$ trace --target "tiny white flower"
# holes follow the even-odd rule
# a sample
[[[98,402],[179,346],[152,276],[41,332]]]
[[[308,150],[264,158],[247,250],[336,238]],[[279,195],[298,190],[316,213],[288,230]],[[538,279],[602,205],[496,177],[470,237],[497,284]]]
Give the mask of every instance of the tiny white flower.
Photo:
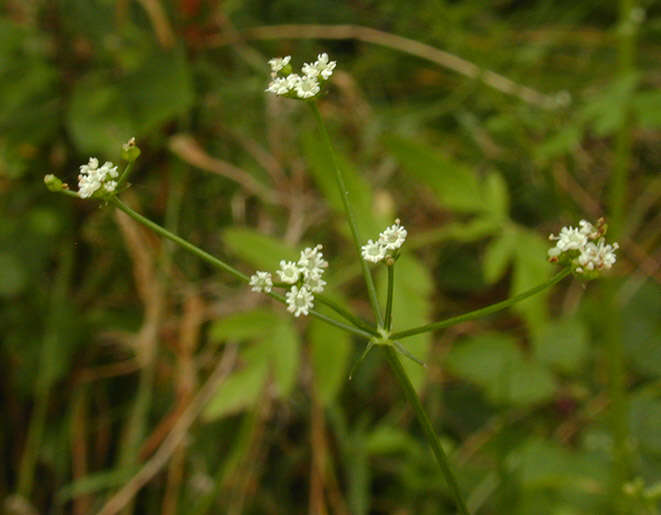
[[[321,277],[321,275],[310,275],[305,277],[304,282],[304,286],[308,288],[311,292],[316,293],[322,293],[327,283]]]
[[[80,173],[78,177],[79,185],[79,189],[78,193],[81,198],[89,198],[100,189],[103,187],[109,192],[113,192],[118,184],[114,181],[105,181],[109,178],[116,178],[119,174],[117,167],[110,162],[106,161],[100,168],[98,158],[90,157],[87,164],[80,166]]]
[[[561,230],[558,236],[550,235],[549,240],[557,240],[556,247],[564,252],[568,250],[577,249],[579,250],[584,247],[588,240],[587,236],[578,229],[570,226],[564,226]]]
[[[318,80],[314,77],[309,76],[305,76],[298,80],[295,89],[296,93],[299,98],[304,99],[313,97],[319,93],[320,89]]]
[[[315,77],[321,76],[324,80],[328,80],[331,76],[336,66],[336,61],[329,61],[328,53],[322,53],[317,56],[317,61],[311,64],[309,63],[304,64],[302,71],[307,76],[317,78]]]
[[[272,74],[275,75],[287,65],[291,61],[291,56],[286,56],[281,58],[271,58],[268,62],[271,67]]]
[[[313,248],[308,247],[301,252],[300,257],[297,263],[306,278],[309,277],[317,277],[321,276],[328,265],[328,262],[323,259],[323,255],[321,251],[323,245],[319,244]]]
[[[258,271],[250,277],[249,285],[252,287],[251,290],[257,292],[264,292],[268,293],[271,292],[273,283],[272,282],[272,277],[270,273],[262,271]]]
[[[580,227],[579,231],[589,239],[593,240],[599,238],[599,231],[595,228],[593,224],[585,220],[579,220],[579,227]]]
[[[368,243],[362,246],[361,250],[362,250],[361,254],[365,260],[370,262],[377,263],[385,257],[386,253],[386,248],[381,244],[368,239]]]
[[[277,273],[280,277],[281,281],[289,284],[293,284],[297,282],[301,273],[301,271],[297,264],[292,261],[280,260],[280,270],[277,271]]]
[[[387,228],[380,234],[378,242],[388,250],[395,250],[400,248],[404,242],[407,236],[407,232],[405,228],[400,225],[399,219],[397,219],[394,225]]]
[[[306,286],[302,286],[300,289],[296,286],[292,286],[289,292],[287,292],[285,296],[288,307],[286,308],[297,317],[301,315],[301,314],[308,315],[313,306],[314,297],[310,291]]]
[[[283,95],[287,94],[290,90],[289,84],[287,78],[277,77],[272,80],[269,85],[266,91],[273,93],[277,95]]]
[[[291,91],[295,90],[298,86],[302,79],[298,74],[292,73],[286,77],[287,85],[288,89]]]

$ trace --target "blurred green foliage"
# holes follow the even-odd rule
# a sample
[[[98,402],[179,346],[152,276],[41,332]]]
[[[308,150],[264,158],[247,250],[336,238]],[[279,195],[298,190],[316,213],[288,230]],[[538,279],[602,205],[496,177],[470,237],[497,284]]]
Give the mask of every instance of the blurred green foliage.
[[[650,491],[661,482],[661,177],[661,76],[661,9],[648,1],[638,29],[636,73],[615,74],[619,24],[616,5],[601,2],[423,1],[336,2],[252,1],[6,0],[0,13],[0,349],[2,409],[0,503],[10,513],[95,513],[155,451],[228,348],[237,350],[236,365],[171,459],[135,498],[128,510],[137,513],[454,513],[451,497],[415,422],[376,348],[347,380],[364,344],[315,320],[301,321],[187,255],[117,217],[110,208],[51,195],[41,183],[44,173],[54,173],[74,187],[78,165],[91,156],[118,161],[121,144],[135,135],[142,150],[127,199],[136,209],[245,271],[272,269],[306,245],[321,242],[329,262],[329,297],[368,318],[368,306],[327,156],[304,105],[264,95],[269,56],[292,54],[298,63],[326,50],[339,62],[329,95],[320,105],[337,146],[363,239],[372,238],[397,215],[410,233],[396,270],[395,331],[481,307],[538,284],[549,276],[545,236],[565,224],[610,213],[606,194],[615,159],[613,139],[626,123],[633,123],[633,152],[620,256],[610,288],[568,281],[497,316],[401,341],[427,368],[405,363],[446,446],[472,511],[481,514],[540,514],[651,513],[658,501],[630,487],[624,508],[613,502],[613,462],[606,321],[615,310],[621,314],[625,369],[628,479],[640,478]],[[338,39],[234,37],[250,27],[308,23],[362,25],[437,47],[561,101],[550,110],[408,53],[354,39]],[[273,197],[267,202],[227,177],[228,167],[259,182]],[[376,277],[382,295],[386,277]],[[197,146],[181,145],[183,134]]]

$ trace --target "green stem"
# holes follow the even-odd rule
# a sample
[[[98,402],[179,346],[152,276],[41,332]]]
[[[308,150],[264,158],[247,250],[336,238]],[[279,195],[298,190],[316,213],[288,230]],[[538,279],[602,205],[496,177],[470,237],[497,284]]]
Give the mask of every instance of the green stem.
[[[607,320],[607,347],[610,381],[611,411],[610,423],[613,440],[612,474],[613,480],[610,494],[615,513],[628,513],[627,502],[623,494],[622,487],[631,472],[630,456],[627,447],[628,434],[627,419],[625,367],[622,342],[622,325],[620,309],[617,303],[617,292],[619,283],[615,278],[611,278],[606,286],[606,296],[610,299]],[[614,168],[610,180],[610,202],[609,233],[616,239],[621,237],[625,219],[628,177],[630,169],[633,121],[630,95],[623,101],[624,118],[616,137]],[[636,36],[637,24],[631,17],[635,4],[633,0],[620,0],[619,7],[617,61],[617,78],[621,81],[635,73]]]
[[[393,300],[394,280],[394,263],[387,266],[387,275],[388,279],[387,290],[387,295],[385,317],[385,327],[387,331],[390,331],[392,323],[392,304]]]
[[[395,333],[391,335],[390,339],[399,339],[418,334],[448,327],[466,321],[481,318],[492,313],[499,311],[536,294],[554,285],[570,274],[571,270],[568,268],[560,272],[544,283],[537,286],[503,301],[457,316],[415,328]]]
[[[362,256],[361,249],[361,239],[359,235],[355,217],[349,201],[349,193],[346,187],[342,173],[325,125],[315,101],[308,102],[316,120],[323,140],[328,149],[332,162],[335,173],[337,183],[354,242],[360,262],[363,275],[366,283],[369,299],[375,314],[379,325],[383,325],[383,318],[376,291],[375,285],[368,266]]]
[[[385,346],[386,355],[389,363],[407,399],[415,411],[417,418],[423,429],[428,442],[432,449],[443,474],[450,489],[455,499],[456,504],[459,511],[462,515],[470,515],[464,501],[456,479],[451,469],[446,455],[442,448],[440,441],[434,430],[430,420],[421,403],[419,398],[394,349],[390,346]]]
[[[129,177],[133,167],[134,161],[129,161],[126,165],[123,171],[118,180],[116,191],[121,191],[122,186],[126,183]]]
[[[249,277],[231,266],[166,229],[133,210],[114,196],[109,202],[135,220],[151,229],[158,234],[176,243],[191,253],[215,267],[227,272],[245,282],[249,282]],[[344,330],[357,336],[369,339],[372,338],[373,334],[364,330],[350,326],[316,311],[312,309],[309,314],[329,324]],[[286,300],[282,295],[272,292],[267,295],[285,304]]]
[[[314,296],[318,302],[327,306],[344,318],[352,323],[357,327],[372,333],[376,336],[378,334],[375,328],[366,321],[361,318],[354,315],[333,300],[322,294],[319,294]]]

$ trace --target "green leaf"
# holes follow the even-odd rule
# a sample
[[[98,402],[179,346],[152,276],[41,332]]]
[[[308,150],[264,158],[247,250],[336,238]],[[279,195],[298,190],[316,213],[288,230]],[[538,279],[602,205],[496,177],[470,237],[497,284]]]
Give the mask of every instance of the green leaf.
[[[393,136],[386,138],[385,143],[387,150],[395,156],[407,174],[430,187],[437,197],[443,207],[460,212],[478,212],[483,211],[485,207],[477,177],[472,169],[450,158],[423,144]]]
[[[534,340],[535,353],[539,360],[563,372],[570,373],[579,371],[587,355],[588,349],[588,334],[583,324],[576,317],[551,321]]]
[[[549,399],[555,390],[551,374],[544,366],[532,359],[525,359],[513,339],[505,335],[494,333],[470,338],[453,347],[447,358],[447,366],[455,374],[480,386],[491,401],[497,403],[507,403],[523,405],[538,403]]]
[[[202,420],[209,422],[241,411],[251,406],[255,403],[261,392],[268,375],[268,362],[264,360],[252,360],[241,370],[232,372],[215,394],[203,411]]]
[[[222,319],[217,320],[212,323],[209,332],[209,341],[216,343],[230,341],[242,341],[262,337],[271,333],[276,325],[282,324],[282,318],[270,310],[259,308],[251,311],[233,314]]]
[[[509,213],[510,201],[507,185],[501,174],[495,172],[491,172],[486,177],[482,184],[482,195],[485,204],[485,208],[497,219],[507,219]]]
[[[499,280],[505,272],[508,264],[511,260],[516,246],[516,236],[515,232],[506,229],[497,237],[490,241],[485,251],[483,266],[484,279],[491,284]]]
[[[310,344],[311,362],[313,373],[313,378],[316,394],[324,405],[331,404],[337,396],[343,385],[347,380],[347,371],[348,361],[351,351],[350,337],[344,331],[327,325],[315,319],[310,321],[308,332],[308,339]]]
[[[278,269],[280,260],[297,260],[299,256],[298,252],[285,244],[280,240],[260,233],[252,229],[246,228],[229,228],[223,231],[223,240],[233,253],[242,260],[247,262],[261,270],[274,271]]]
[[[355,169],[349,161],[339,150],[335,149],[336,157],[343,176],[351,205],[356,217],[356,221],[360,237],[366,240],[370,238],[374,239],[383,228],[383,224],[376,220],[373,209],[372,189],[368,181],[363,178]],[[344,209],[342,199],[338,187],[332,160],[327,148],[315,134],[303,134],[302,142],[304,155],[314,182],[335,212],[344,215]],[[342,222],[344,228],[347,222]]]
[[[147,57],[143,63],[121,81],[122,97],[121,101],[129,105],[133,121],[137,134],[145,134],[157,128],[162,124],[186,112],[193,105],[194,95],[192,81],[185,54],[182,50],[176,49],[168,52],[157,52]]]
[[[271,328],[272,336],[263,342],[263,345],[268,347],[268,351],[274,376],[274,380],[278,390],[278,394],[282,397],[287,397],[291,392],[296,380],[299,368],[300,354],[299,350],[300,344],[298,333],[292,326],[290,322],[284,320],[274,328]]]
[[[647,454],[651,453],[661,457],[661,431],[658,430],[661,426],[661,401],[657,392],[643,391],[633,396],[630,402],[629,416],[631,432],[633,438],[643,454]]]
[[[137,136],[135,129],[135,125],[130,112],[130,107],[123,97],[123,92],[108,76],[102,73],[91,73],[77,82],[72,95],[67,115],[67,126],[72,138],[82,154],[103,155],[102,161],[106,158],[115,159],[119,156],[121,144],[133,136]]]
[[[661,377],[661,332],[661,318],[659,314],[659,306],[661,306],[661,286],[649,279],[622,309],[622,330],[621,339],[628,357],[634,369],[644,375],[655,377]]]
[[[380,424],[367,436],[366,447],[369,455],[378,455],[391,454],[400,452],[405,453],[409,453],[419,451],[420,447],[417,441],[405,431],[395,426]]]
[[[547,259],[548,242],[535,233],[522,228],[516,231],[516,243],[514,255],[514,270],[511,291],[511,295],[515,295],[542,283],[549,278],[552,267]],[[533,333],[546,326],[548,318],[546,303],[549,295],[549,289],[514,305],[513,309],[521,314],[525,319]]]
[[[395,265],[395,279],[393,293],[392,326],[394,331],[407,328],[423,325],[430,322],[431,304],[432,278],[424,265],[412,255],[403,253]],[[426,362],[431,343],[431,333],[423,333],[405,339],[400,342],[403,347],[420,361]],[[427,373],[424,368],[409,359],[401,359],[402,364],[415,388],[418,392],[423,384]],[[379,278],[380,291],[385,293],[387,286],[387,274],[384,266]]]
[[[656,129],[661,128],[661,92],[656,90],[637,93],[634,97],[633,102],[633,108],[639,123],[643,128],[650,129]]]

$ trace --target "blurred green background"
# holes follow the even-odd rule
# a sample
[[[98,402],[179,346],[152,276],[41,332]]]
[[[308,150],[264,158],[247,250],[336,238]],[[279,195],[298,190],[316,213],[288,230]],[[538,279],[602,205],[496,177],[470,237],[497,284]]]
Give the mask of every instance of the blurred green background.
[[[339,64],[321,108],[340,155],[365,240],[399,217],[410,233],[396,271],[395,331],[483,306],[545,281],[554,268],[546,262],[547,235],[566,224],[606,215],[622,248],[610,278],[587,284],[571,279],[505,313],[403,341],[429,368],[405,363],[447,448],[472,512],[483,514],[562,515],[656,512],[661,484],[661,9],[651,2],[422,0],[411,1],[4,0],[0,17],[0,390],[2,404],[0,498],[2,513],[97,513],[178,430],[182,414],[218,371],[229,374],[191,427],[135,495],[120,494],[123,514],[255,513],[453,514],[452,499],[419,429],[379,351],[375,351],[347,378],[364,345],[314,320],[300,320],[104,206],[48,193],[41,178],[51,172],[75,186],[78,167],[91,155],[118,162],[120,145],[134,135],[143,151],[124,199],[134,208],[246,272],[270,267],[307,244],[324,243],[330,295],[367,318],[369,308],[326,154],[305,104],[265,95],[268,57],[291,54],[297,66],[326,50]]]

